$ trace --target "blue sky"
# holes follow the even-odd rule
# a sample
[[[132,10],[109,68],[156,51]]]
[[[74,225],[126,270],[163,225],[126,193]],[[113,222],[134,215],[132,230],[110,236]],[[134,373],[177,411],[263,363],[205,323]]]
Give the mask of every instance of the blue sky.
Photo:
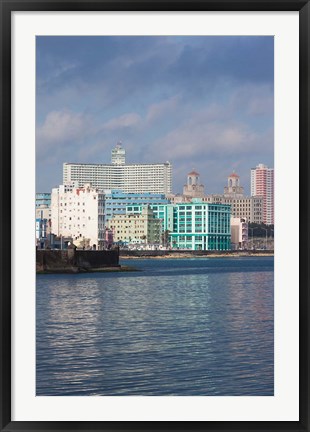
[[[110,163],[111,150],[119,140],[127,151],[127,163],[149,163],[170,161],[173,166],[173,192],[181,192],[188,172],[194,169],[198,171],[206,193],[222,193],[229,174],[234,170],[240,175],[245,191],[249,194],[250,168],[262,162],[273,168],[274,146],[274,80],[274,49],[272,37],[232,37],[188,36],[164,37],[138,36],[67,37],[43,36],[36,39],[36,188],[38,192],[47,192],[62,182],[62,162]]]

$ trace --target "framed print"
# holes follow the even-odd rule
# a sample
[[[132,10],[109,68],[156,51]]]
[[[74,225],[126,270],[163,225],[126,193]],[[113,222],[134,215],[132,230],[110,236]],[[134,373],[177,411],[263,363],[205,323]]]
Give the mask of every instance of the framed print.
[[[214,1],[175,3],[100,1],[96,2],[1,1],[1,173],[1,430],[116,430],[176,428],[218,430],[309,430],[308,283],[309,5],[308,1]]]

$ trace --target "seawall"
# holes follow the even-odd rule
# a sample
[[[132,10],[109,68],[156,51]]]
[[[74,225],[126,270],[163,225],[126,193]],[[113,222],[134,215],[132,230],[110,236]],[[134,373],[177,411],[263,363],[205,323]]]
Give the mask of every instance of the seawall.
[[[222,251],[186,250],[120,250],[120,257],[123,258],[180,258],[205,257],[227,257],[250,256],[274,256],[274,250],[234,250]]]
[[[101,251],[87,250],[79,250],[69,249],[67,250],[36,250],[36,271],[40,273],[73,273],[97,271],[101,269],[110,268],[115,268],[119,267],[119,250],[105,250]]]

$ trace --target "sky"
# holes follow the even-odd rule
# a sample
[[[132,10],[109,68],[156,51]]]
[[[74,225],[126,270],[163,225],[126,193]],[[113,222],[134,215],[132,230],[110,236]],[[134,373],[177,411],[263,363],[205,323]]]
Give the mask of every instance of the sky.
[[[156,163],[168,161],[172,163],[172,189],[174,193],[181,193],[188,173],[194,169],[200,173],[200,178],[207,194],[222,193],[228,176],[234,171],[240,175],[240,182],[246,193],[250,194],[250,169],[261,163],[274,167],[274,50],[273,37],[261,36],[172,36],[41,36],[36,38],[36,192],[48,192],[62,182],[62,166],[64,162],[97,163],[110,163],[112,149],[119,140],[126,149],[126,163]]]

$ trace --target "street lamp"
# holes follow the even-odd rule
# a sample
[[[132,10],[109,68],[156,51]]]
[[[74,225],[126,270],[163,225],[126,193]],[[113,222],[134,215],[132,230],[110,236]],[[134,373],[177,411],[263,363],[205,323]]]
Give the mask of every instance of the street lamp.
[[[262,227],[262,229],[266,231],[266,239],[265,237],[266,245],[266,251],[267,249],[267,236],[268,230],[267,229]]]
[[[254,242],[253,233],[255,228],[253,228],[247,227],[249,228],[247,229],[252,231],[252,250],[254,247]]]
[[[274,230],[272,229],[269,230],[272,231],[274,233]],[[273,248],[274,250],[274,246],[273,244]],[[271,234],[270,237],[272,237]],[[273,236],[274,239],[274,234]]]

